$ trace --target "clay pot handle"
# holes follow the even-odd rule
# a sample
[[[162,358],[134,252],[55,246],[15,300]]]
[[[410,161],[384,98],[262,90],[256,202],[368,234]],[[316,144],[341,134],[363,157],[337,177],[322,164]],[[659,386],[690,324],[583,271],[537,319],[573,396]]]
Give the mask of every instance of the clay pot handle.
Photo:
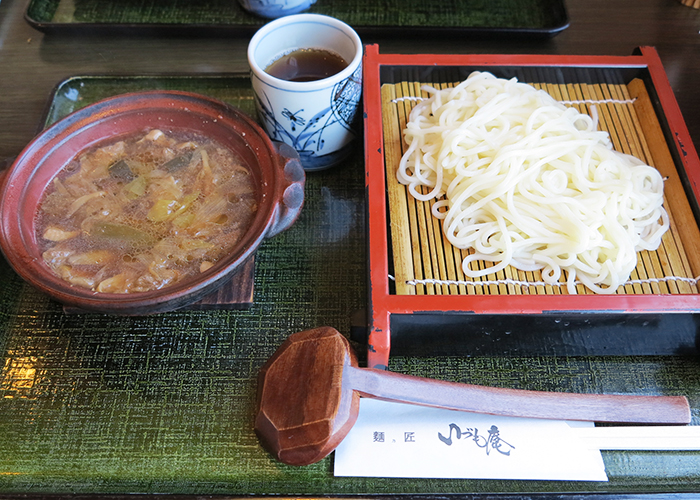
[[[269,238],[289,228],[297,219],[302,209],[304,198],[305,172],[301,164],[298,154],[295,149],[285,143],[272,141],[279,155],[280,168],[284,173],[285,188],[277,210],[276,219],[270,227],[266,235]]]

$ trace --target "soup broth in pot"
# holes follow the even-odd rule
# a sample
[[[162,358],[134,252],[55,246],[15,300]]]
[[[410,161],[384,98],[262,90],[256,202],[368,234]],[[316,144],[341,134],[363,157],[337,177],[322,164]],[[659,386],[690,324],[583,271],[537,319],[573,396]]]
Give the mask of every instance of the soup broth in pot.
[[[258,204],[254,178],[250,171],[229,149],[207,138],[191,135],[168,133],[154,129],[132,137],[96,147],[79,155],[55,178],[40,202],[36,226],[44,262],[59,276],[73,285],[104,293],[131,293],[157,290],[208,270],[235,247],[249,228],[256,213]]]

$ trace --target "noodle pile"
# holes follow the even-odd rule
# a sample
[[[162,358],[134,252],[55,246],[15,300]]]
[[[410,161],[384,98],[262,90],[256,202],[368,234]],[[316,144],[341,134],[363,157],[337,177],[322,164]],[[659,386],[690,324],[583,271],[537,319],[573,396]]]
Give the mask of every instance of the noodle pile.
[[[512,79],[499,79],[489,73],[474,72],[456,88],[440,90],[427,86],[423,88],[431,97],[415,105],[403,134],[408,147],[400,162],[397,177],[415,198],[422,201],[438,199],[433,206],[433,216],[443,219],[443,227],[448,240],[458,248],[475,250],[462,262],[465,275],[474,278],[502,270],[509,264],[522,271],[541,271],[543,281],[552,285],[560,281],[562,270],[566,271],[567,291],[574,294],[576,279],[596,293],[613,293],[628,279],[637,262],[637,250],[657,250],[670,223],[663,205],[663,180],[658,171],[634,157],[614,151],[607,132],[598,131],[591,117],[559,103],[547,93]],[[477,260],[493,263],[484,269],[478,269]]]

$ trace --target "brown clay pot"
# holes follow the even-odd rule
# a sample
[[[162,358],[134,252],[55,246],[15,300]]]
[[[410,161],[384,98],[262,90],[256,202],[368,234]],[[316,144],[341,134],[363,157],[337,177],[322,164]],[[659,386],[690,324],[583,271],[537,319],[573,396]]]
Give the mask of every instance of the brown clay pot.
[[[170,311],[194,302],[226,283],[232,275],[256,250],[262,241],[290,227],[303,209],[305,174],[295,151],[289,146],[273,143],[261,128],[246,114],[222,102],[202,95],[173,91],[155,91],[121,95],[101,101],[77,111],[45,130],[26,147],[5,174],[0,194],[0,247],[8,262],[22,278],[63,304],[88,311],[124,315],[141,315]],[[258,188],[258,211],[250,229],[227,257],[195,279],[178,282],[160,290],[126,294],[99,293],[73,286],[57,276],[44,264],[38,245],[35,223],[38,206],[44,192],[57,174],[78,154],[106,140],[131,135],[147,128],[195,132],[230,147],[252,171]]]

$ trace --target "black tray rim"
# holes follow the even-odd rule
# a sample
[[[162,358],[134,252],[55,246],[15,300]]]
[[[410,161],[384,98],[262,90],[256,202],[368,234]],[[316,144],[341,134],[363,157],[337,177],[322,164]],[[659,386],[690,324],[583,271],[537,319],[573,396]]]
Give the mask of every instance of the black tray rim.
[[[89,35],[93,34],[110,35],[181,36],[190,37],[194,36],[210,38],[221,37],[251,37],[267,20],[261,19],[261,23],[256,25],[196,23],[192,24],[172,23],[104,23],[100,22],[76,23],[49,22],[37,20],[30,15],[30,9],[34,0],[27,0],[24,15],[25,21],[36,30],[46,34]],[[558,16],[558,22],[552,26],[544,26],[540,28],[494,27],[467,26],[461,27],[372,25],[357,25],[352,27],[361,35],[380,36],[396,36],[402,34],[441,36],[462,36],[466,37],[481,36],[498,36],[546,38],[554,37],[570,26],[570,21],[564,0],[554,0]]]

